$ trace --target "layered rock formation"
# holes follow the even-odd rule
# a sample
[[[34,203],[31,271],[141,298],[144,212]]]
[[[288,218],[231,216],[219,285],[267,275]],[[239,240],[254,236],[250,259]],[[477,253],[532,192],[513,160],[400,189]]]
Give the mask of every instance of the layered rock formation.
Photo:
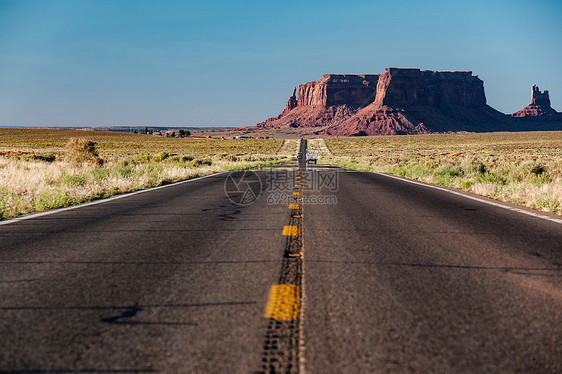
[[[320,80],[307,83],[299,86],[298,99],[298,105],[313,107],[319,106],[326,107],[337,105],[346,105],[352,107],[362,107],[369,103],[374,99],[379,76],[375,75],[329,74],[325,74]]]
[[[387,68],[384,74],[379,77],[375,101],[362,109],[355,115],[331,129],[326,130],[329,135],[383,135],[459,131],[475,131],[483,126],[493,124],[503,130],[506,121],[505,116],[487,105],[482,81],[470,71],[427,71],[416,69],[407,69]]]
[[[486,105],[483,83],[477,76],[473,76],[471,71],[448,71],[444,72],[432,71],[425,71],[417,69],[407,69],[387,68],[380,78],[378,83],[375,104],[379,106],[400,106],[404,107],[416,105],[452,105],[481,106]]]
[[[464,131],[509,131],[530,129],[528,123],[523,123],[494,109],[487,105],[483,81],[469,71],[429,71],[417,69],[387,68],[382,75],[348,74],[326,74],[319,80],[299,85],[298,90],[294,88],[285,108],[281,114],[247,129],[248,132],[259,131],[279,132],[303,136],[310,135],[382,135]],[[534,85],[532,103],[526,113],[549,113],[550,103],[547,91],[541,93]]]
[[[338,123],[348,118],[357,112],[360,108],[364,107],[374,100],[379,76],[373,75],[331,74],[325,74],[320,80],[298,85],[298,100],[296,95],[296,88],[293,89],[293,93],[288,100],[285,108],[280,115],[257,125],[262,128],[278,127],[282,128],[323,127]]]
[[[511,114],[512,117],[527,118],[531,118],[540,117],[546,119],[562,119],[562,114],[555,111],[551,106],[548,89],[541,92],[537,85],[533,85],[531,89],[531,104],[527,106],[521,110],[515,113]]]

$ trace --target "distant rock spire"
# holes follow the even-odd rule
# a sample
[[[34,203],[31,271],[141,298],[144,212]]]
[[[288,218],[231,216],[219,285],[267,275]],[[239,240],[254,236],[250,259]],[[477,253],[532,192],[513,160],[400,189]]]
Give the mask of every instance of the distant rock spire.
[[[288,100],[286,104],[286,107],[285,112],[287,112],[291,110],[297,106],[296,89],[294,86],[291,97]]]
[[[551,105],[549,97],[549,91],[545,90],[541,92],[539,88],[534,83],[532,87],[531,100],[531,104],[550,108]]]
[[[556,112],[551,106],[551,103],[549,97],[549,91],[545,90],[541,92],[539,88],[536,84],[533,84],[531,91],[531,104],[527,106],[521,110],[515,113],[511,114],[512,117],[549,117],[555,119],[562,118],[561,114]]]

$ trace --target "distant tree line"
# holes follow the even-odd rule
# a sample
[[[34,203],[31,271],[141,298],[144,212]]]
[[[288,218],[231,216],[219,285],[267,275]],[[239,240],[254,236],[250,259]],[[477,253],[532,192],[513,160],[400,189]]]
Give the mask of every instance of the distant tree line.
[[[187,137],[191,135],[191,132],[187,130],[181,129],[176,133],[175,131],[170,132],[166,132],[165,135],[168,137],[177,137],[182,138]],[[157,130],[157,131],[152,130],[147,127],[145,127],[145,129],[143,133],[146,134],[163,135],[163,133]]]

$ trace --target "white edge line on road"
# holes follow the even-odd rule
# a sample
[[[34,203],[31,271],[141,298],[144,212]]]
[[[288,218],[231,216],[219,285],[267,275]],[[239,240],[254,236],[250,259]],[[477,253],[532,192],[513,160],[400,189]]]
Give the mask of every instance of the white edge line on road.
[[[492,201],[474,196],[469,195],[465,193],[442,187],[428,184],[392,175],[378,172],[373,172],[358,170],[340,166],[341,168],[352,171],[370,173],[379,175],[413,184],[435,189],[459,196],[476,201],[501,208],[520,213],[542,219],[550,221],[555,223],[562,224],[562,219],[555,218],[538,213],[514,207],[498,202]]]
[[[94,201],[63,208],[56,209],[15,218],[9,219],[5,221],[0,221],[0,226],[40,217],[89,206],[96,205],[120,199],[129,197],[143,193],[157,190],[190,182],[192,182],[203,179],[224,174],[231,171],[222,171],[224,172],[215,173],[191,179],[189,179],[173,183],[150,188],[136,191]]]
[[[435,189],[446,192],[469,199],[505,209],[539,218],[557,223],[562,225],[562,219],[546,216],[536,212],[529,211],[504,204],[473,196],[457,191],[439,186],[431,185],[408,179],[399,177],[392,175],[382,173],[372,172],[375,174],[399,180],[410,183]]]

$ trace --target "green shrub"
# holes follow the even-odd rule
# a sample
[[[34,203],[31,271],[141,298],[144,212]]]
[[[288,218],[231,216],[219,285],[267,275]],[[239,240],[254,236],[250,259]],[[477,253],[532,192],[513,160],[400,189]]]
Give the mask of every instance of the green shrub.
[[[3,219],[5,214],[6,208],[6,203],[4,194],[1,194],[0,197],[0,219]]]
[[[70,205],[72,202],[67,195],[66,192],[60,189],[55,189],[51,190],[46,190],[42,191],[40,195],[34,199],[35,201],[35,205],[38,210],[45,210],[58,208],[63,207]]]
[[[545,209],[550,212],[556,212],[560,210],[561,206],[560,207],[560,202],[554,197],[552,193],[546,193],[542,194],[538,194],[535,199],[536,202],[539,208]]]
[[[507,179],[499,175],[492,173],[486,172],[478,177],[477,180],[480,183],[491,183],[503,185],[507,184]]]
[[[395,174],[402,177],[406,177],[407,175],[408,174],[406,169],[404,168],[392,168],[391,171],[392,174]]]
[[[37,159],[41,161],[49,162],[53,162],[56,160],[56,156],[54,154],[50,153],[48,154],[40,155],[36,155]]]
[[[435,174],[433,177],[433,182],[434,184],[443,186],[452,187],[454,178],[449,174]]]
[[[210,166],[212,165],[212,161],[210,160],[201,159],[197,159],[193,161],[193,166],[196,167],[206,166]]]
[[[429,157],[426,157],[423,162],[423,167],[427,169],[432,170],[436,169],[440,166],[439,162]]]
[[[133,162],[136,163],[142,164],[143,163],[147,163],[151,161],[152,160],[152,156],[150,154],[144,153],[142,154],[138,154],[133,158]]]
[[[38,154],[31,154],[22,156],[21,159],[27,161],[36,161],[53,162],[56,160],[56,156],[54,154],[50,153],[48,154],[42,154],[44,155]]]
[[[553,181],[552,177],[551,177],[547,174],[542,173],[544,174],[539,174],[537,175],[533,174],[529,177],[526,180],[526,181],[535,185],[540,186],[547,183],[552,183]]]
[[[440,167],[435,171],[435,176],[440,177],[450,178],[460,176],[464,175],[463,174],[463,172],[461,168],[457,166],[448,165],[444,165]]]
[[[430,174],[430,173],[431,172],[421,165],[414,165],[409,168],[409,175],[412,177],[421,179],[422,178]]]
[[[535,175],[540,175],[546,173],[547,170],[545,166],[540,164],[538,164],[532,167],[534,168],[531,169],[531,173]]]
[[[63,185],[66,185],[72,188],[84,186],[87,184],[87,180],[85,176],[76,174],[77,175],[67,175],[62,178],[61,181]]]
[[[170,156],[171,155],[167,152],[163,151],[157,155],[152,157],[151,160],[153,162],[161,162],[169,158]]]
[[[475,157],[474,157],[470,160],[470,164],[469,171],[476,174],[483,174],[487,172],[487,169],[485,165],[482,161]]]
[[[95,168],[97,169],[92,169],[90,172],[93,178],[96,183],[100,183],[104,180],[108,178],[110,174],[109,170],[105,168]]]
[[[120,167],[122,168],[118,168],[114,169],[115,173],[124,178],[129,177],[132,173],[133,169],[130,167]]]

